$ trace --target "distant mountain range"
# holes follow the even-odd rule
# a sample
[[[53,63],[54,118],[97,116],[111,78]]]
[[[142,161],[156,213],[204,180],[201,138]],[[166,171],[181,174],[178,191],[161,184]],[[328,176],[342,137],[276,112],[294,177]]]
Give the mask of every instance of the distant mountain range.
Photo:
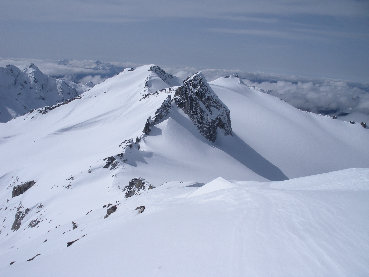
[[[54,105],[75,97],[79,94],[75,88],[71,87],[68,83],[61,79],[56,79],[43,74],[36,65],[31,64],[21,71],[18,67],[11,65],[4,67],[6,68],[0,67],[0,122],[5,122],[30,111],[41,107]]]
[[[362,122],[369,123],[369,84],[363,84],[345,81],[325,79],[312,79],[293,76],[282,76],[270,74],[258,73],[247,73],[235,70],[209,69],[201,69],[202,74],[210,81],[226,76],[237,76],[250,86],[255,86],[263,92],[273,95],[302,110],[335,117],[342,120],[355,122],[359,124]],[[84,60],[66,60],[52,61],[24,59],[0,59],[0,65],[4,66],[8,64],[13,64],[21,68],[27,67],[31,63],[37,64],[45,74],[54,78],[63,80],[71,87],[81,93],[100,83],[106,79],[114,76],[126,68],[134,67],[138,64],[128,63],[110,63],[98,61]],[[200,70],[199,69],[188,67],[166,68],[168,72],[182,80]],[[16,114],[23,114],[18,111]],[[10,116],[7,120],[15,116]]]

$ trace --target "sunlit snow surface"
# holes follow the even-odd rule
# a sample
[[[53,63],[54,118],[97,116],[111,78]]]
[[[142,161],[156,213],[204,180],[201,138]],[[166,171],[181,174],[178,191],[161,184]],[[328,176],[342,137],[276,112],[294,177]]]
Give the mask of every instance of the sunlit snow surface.
[[[197,276],[369,276],[368,216],[369,210],[369,169],[351,169],[320,175],[280,182],[230,182],[220,177],[200,187],[193,186],[189,183],[172,182],[164,184],[143,194],[124,200],[122,193],[108,193],[100,183],[93,182],[72,192],[62,194],[48,205],[46,215],[55,218],[53,224],[24,232],[12,233],[0,245],[0,271],[2,276]],[[102,203],[120,201],[117,211],[105,220]],[[139,214],[133,209],[142,205],[146,206],[144,213]],[[80,226],[73,231],[70,218]],[[69,247],[66,242],[82,238]],[[26,260],[37,254],[42,254],[30,262]],[[16,261],[12,266],[8,265],[12,261]],[[91,208],[91,213],[84,215]]]
[[[360,126],[301,111],[274,97],[254,89],[235,77],[217,79],[209,84],[231,112],[233,136],[225,136],[220,131],[214,144],[206,140],[183,112],[173,105],[168,117],[153,128],[152,132],[140,141],[140,149],[127,154],[127,162],[112,170],[104,167],[104,158],[122,153],[122,141],[141,135],[146,121],[172,92],[165,90],[169,86],[145,65],[132,71],[128,69],[83,94],[81,98],[43,114],[36,111],[0,125],[0,276],[292,276],[369,276],[369,169],[347,169],[369,167],[369,131]],[[141,176],[156,187],[126,199],[122,189],[131,179]],[[30,209],[17,232],[11,230],[19,205]],[[12,187],[32,179],[37,183],[23,194],[12,198]],[[117,205],[117,211],[106,218],[107,204]],[[28,227],[33,220],[41,221],[35,228]],[[135,208],[145,206],[144,212],[140,215]],[[154,93],[149,97],[143,97],[147,92]],[[72,221],[78,226],[75,230]]]

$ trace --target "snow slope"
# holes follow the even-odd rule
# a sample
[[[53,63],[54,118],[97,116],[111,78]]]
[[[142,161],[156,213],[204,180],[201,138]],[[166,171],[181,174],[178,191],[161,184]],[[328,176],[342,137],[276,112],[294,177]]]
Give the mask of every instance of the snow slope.
[[[227,179],[250,180],[279,180],[353,167],[369,167],[369,131],[359,126],[300,111],[272,96],[261,93],[247,86],[239,78],[220,78],[210,84],[214,91],[230,110],[233,134],[229,137],[219,133],[214,144],[203,137],[188,116],[173,103],[168,116],[154,126],[152,133],[141,140],[137,150],[137,145],[127,153],[128,161],[115,170],[113,181],[117,183],[126,183],[131,179],[138,176],[144,177],[156,185],[168,181],[175,180],[207,182],[219,175]],[[164,90],[172,85],[165,82],[150,65],[132,69],[127,69],[120,74],[96,86],[78,99],[42,114],[39,110],[0,125],[1,176],[17,176],[22,180],[35,180],[50,187],[50,179],[63,183],[68,176],[78,174],[91,168],[101,168],[105,163],[103,159],[124,152],[129,139],[135,140],[141,136],[147,119],[153,116],[163,102],[174,90]]]
[[[220,98],[229,108],[232,114],[232,125],[235,135],[260,154],[283,171],[290,178],[304,176],[352,167],[369,167],[368,153],[369,137],[369,130],[365,129],[358,125],[353,125],[347,122],[337,121],[328,117],[300,111],[275,97],[262,93],[256,88],[250,87],[237,77],[221,78],[211,82],[211,86]]]
[[[351,169],[279,182],[230,182],[222,178],[218,178],[204,185],[178,182],[165,183],[140,195],[125,199],[122,193],[108,191],[105,186],[93,181],[69,191],[60,192],[58,196],[45,203],[47,220],[51,219],[49,225],[43,224],[38,228],[29,228],[22,232],[10,232],[6,240],[2,239],[0,243],[0,274],[4,276],[166,276],[369,276],[368,214],[369,210],[369,169]],[[105,210],[102,205],[119,201],[117,211],[104,219]],[[146,208],[142,214],[138,214],[135,208],[143,204]],[[34,195],[21,196],[25,205]],[[67,248],[67,241],[79,240]],[[31,261],[26,261],[37,254],[41,254]],[[74,230],[72,220],[79,226]],[[312,182],[312,187],[303,185]]]
[[[260,92],[234,77],[217,79],[209,84],[198,74],[196,84],[203,83],[198,91],[181,87],[186,97],[178,93],[177,80],[151,64],[136,68],[130,68],[96,86],[73,101],[50,108],[42,108],[0,125],[0,276],[100,276],[125,274],[129,276],[281,276],[368,276],[367,202],[369,169],[346,169],[354,167],[369,167],[369,132],[362,127],[301,111],[272,96]],[[148,186],[127,199],[127,192],[134,178],[144,178]],[[214,143],[201,132],[202,124],[216,126]],[[333,171],[341,171],[289,180],[285,179]],[[178,106],[178,99],[193,99]],[[144,205],[145,209],[140,215],[136,208]],[[204,98],[197,97],[201,87]]]
[[[46,106],[50,106],[77,96],[78,94],[76,90],[68,85],[65,81],[49,77],[41,72],[34,64],[31,64],[22,71],[14,65],[8,65],[5,67],[0,67],[0,122],[5,122],[24,114],[34,109]]]

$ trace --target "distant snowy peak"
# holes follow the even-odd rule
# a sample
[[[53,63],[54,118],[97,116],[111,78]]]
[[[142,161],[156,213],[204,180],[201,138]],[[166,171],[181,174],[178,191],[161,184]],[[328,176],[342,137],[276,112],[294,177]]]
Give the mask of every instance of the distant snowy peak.
[[[13,65],[8,65],[4,68],[0,67],[0,122],[5,122],[24,114],[34,109],[58,103],[72,98],[77,96],[78,92],[64,81],[59,79],[55,79],[42,73],[36,65],[30,63],[23,71]]]
[[[204,76],[200,73],[196,73],[186,79],[183,83],[183,85],[178,88],[175,93],[174,100],[177,106],[183,110],[190,118],[204,137],[213,142],[216,140],[217,134],[217,130],[219,129],[223,130],[225,135],[232,135],[230,112],[228,108],[216,95],[207,82]]]
[[[39,81],[45,80],[45,81],[49,78],[44,74],[40,71],[40,69],[34,64],[32,63],[22,71],[25,72],[27,74],[30,79],[36,83]]]

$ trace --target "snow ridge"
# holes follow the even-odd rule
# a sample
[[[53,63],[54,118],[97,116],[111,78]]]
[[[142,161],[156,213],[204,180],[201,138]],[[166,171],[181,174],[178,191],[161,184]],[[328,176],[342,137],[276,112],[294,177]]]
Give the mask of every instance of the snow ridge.
[[[173,75],[169,74],[166,72],[161,68],[158,66],[154,65],[152,66],[151,66],[149,70],[153,72],[165,82],[169,85],[172,86],[180,85],[179,84],[178,78],[174,77]]]
[[[164,100],[153,116],[148,117],[144,126],[141,136],[126,140],[121,144],[124,144],[123,151],[119,154],[105,158],[105,163],[104,168],[115,169],[121,164],[125,163],[129,163],[129,152],[140,150],[140,144],[141,140],[150,134],[154,126],[162,122],[169,117],[172,109],[179,108],[186,113],[202,135],[211,142],[215,142],[217,137],[217,132],[218,128],[223,130],[225,135],[231,135],[232,133],[230,114],[228,107],[219,99],[209,85],[204,77],[201,73],[197,73],[185,80],[182,86],[153,91],[150,91],[150,86],[147,86],[147,79],[144,90],[149,92],[144,94],[140,101],[159,94],[168,94],[167,98]],[[170,74],[168,74],[158,66],[151,66],[149,70],[154,72],[159,78],[169,85],[168,80]],[[147,78],[153,79],[153,75]]]

